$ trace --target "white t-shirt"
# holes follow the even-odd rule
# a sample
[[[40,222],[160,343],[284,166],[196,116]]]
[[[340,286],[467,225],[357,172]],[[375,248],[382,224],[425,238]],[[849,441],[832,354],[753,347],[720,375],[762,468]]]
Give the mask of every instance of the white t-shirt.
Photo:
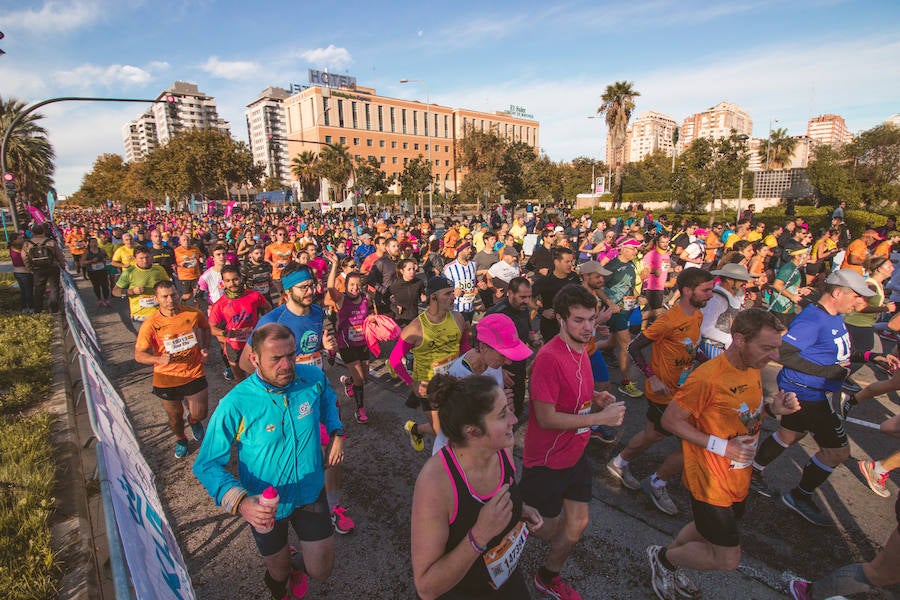
[[[224,287],[221,273],[212,268],[208,268],[200,277],[198,283],[198,287],[208,293],[210,307],[215,302],[224,295]]]
[[[488,273],[491,277],[501,280],[507,284],[512,278],[520,276],[521,273],[518,264],[509,264],[502,260],[500,260],[489,268]]]
[[[448,374],[460,378],[465,378],[475,375],[466,365],[464,361],[465,355],[452,362],[447,371]],[[503,375],[502,368],[492,368],[488,367],[481,375],[491,377],[493,377],[501,388],[503,387]],[[432,455],[437,454],[449,441],[442,431],[438,431],[433,446]]]

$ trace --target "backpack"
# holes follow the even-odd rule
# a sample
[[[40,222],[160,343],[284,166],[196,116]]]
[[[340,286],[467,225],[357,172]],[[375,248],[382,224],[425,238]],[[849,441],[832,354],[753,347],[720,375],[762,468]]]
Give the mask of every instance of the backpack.
[[[39,244],[32,244],[28,251],[28,253],[32,266],[35,271],[46,272],[58,267],[54,250],[55,247],[47,245],[52,240],[48,238]]]

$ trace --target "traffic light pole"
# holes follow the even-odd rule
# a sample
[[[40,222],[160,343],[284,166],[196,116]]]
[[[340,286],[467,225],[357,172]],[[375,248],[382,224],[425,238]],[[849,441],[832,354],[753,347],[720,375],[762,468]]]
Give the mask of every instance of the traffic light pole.
[[[7,129],[0,145],[0,175],[7,174],[6,150],[9,139],[18,124],[28,115],[43,106],[54,103],[71,101],[84,102],[115,102],[138,103],[158,103],[169,102],[168,98],[163,100],[153,99],[109,98],[85,97],[59,97],[45,100],[29,106],[15,117]],[[10,211],[14,228],[17,232],[21,231],[18,219],[17,203],[14,198],[10,198]]]

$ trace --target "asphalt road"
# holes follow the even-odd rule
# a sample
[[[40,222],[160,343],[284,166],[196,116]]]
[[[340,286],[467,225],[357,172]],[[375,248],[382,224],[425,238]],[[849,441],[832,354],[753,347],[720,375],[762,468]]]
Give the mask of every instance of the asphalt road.
[[[342,415],[348,436],[344,472],[344,502],[357,525],[356,532],[336,539],[336,565],[329,582],[311,584],[309,598],[416,598],[410,569],[409,520],[412,489],[418,472],[428,455],[414,452],[401,428],[405,420],[421,416],[403,405],[406,388],[379,375],[367,389],[370,424],[359,425],[352,419],[352,404],[343,399]],[[123,394],[145,456],[157,479],[157,488],[180,543],[199,599],[269,598],[263,583],[264,568],[245,522],[220,512],[190,471],[198,444],[192,440],[188,457],[179,461],[173,454],[173,441],[158,400],[150,394],[151,370],[131,360],[135,333],[127,327],[127,303],[114,299],[114,309],[98,308],[88,283],[79,279],[78,284],[103,346],[108,374]],[[814,579],[843,564],[871,558],[896,524],[893,511],[898,475],[888,484],[894,496],[884,500],[870,491],[855,472],[855,460],[886,455],[900,447],[899,442],[864,426],[848,425],[853,448],[846,468],[839,468],[816,496],[839,525],[822,530],[806,523],[775,500],[752,496],[741,528],[743,559],[737,573],[694,573],[707,599],[743,598],[754,599],[784,598],[787,572]],[[588,452],[596,474],[590,525],[562,574],[587,598],[629,599],[654,597],[643,552],[647,544],[666,544],[689,519],[688,496],[679,482],[669,487],[682,513],[672,518],[657,511],[643,494],[622,488],[605,474],[605,464],[618,448],[591,443]],[[809,440],[788,451],[766,471],[771,484],[786,490],[793,486],[813,447]],[[878,399],[855,409],[853,417],[876,424],[897,411],[897,397]],[[649,475],[677,442],[668,439],[631,464],[638,477]],[[222,379],[220,360],[215,352],[208,370],[211,411],[232,385]],[[628,414],[618,437],[626,440],[644,424],[645,400],[628,400]],[[530,580],[547,548],[533,536],[519,566]],[[329,367],[328,374],[336,390],[343,366]],[[517,429],[516,456],[520,458],[524,427]],[[863,384],[874,375],[865,368],[854,379]],[[875,594],[871,598],[890,598],[890,593]]]

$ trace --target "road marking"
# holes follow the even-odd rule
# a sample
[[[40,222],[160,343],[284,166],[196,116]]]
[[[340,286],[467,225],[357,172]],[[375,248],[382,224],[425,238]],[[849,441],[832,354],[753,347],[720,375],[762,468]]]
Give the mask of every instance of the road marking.
[[[861,426],[877,430],[880,430],[880,424],[877,424],[857,419],[850,417],[846,417],[845,421]]]

